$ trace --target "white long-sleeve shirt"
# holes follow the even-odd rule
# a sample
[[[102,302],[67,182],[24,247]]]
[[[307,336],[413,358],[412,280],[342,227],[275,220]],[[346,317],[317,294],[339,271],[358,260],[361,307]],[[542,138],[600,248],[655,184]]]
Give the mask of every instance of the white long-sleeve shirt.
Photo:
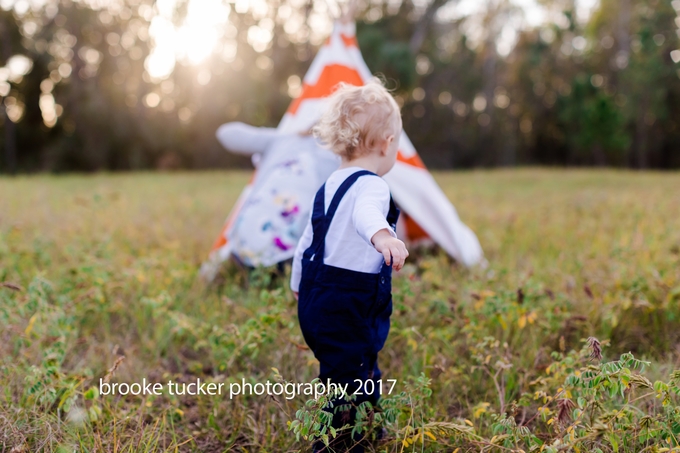
[[[373,235],[379,231],[386,228],[393,237],[398,237],[386,220],[389,209],[390,193],[388,185],[382,178],[370,175],[359,177],[350,188],[340,202],[331,223],[325,239],[324,264],[355,271],[378,274],[384,261],[383,255],[375,250],[371,242]],[[290,286],[293,291],[298,291],[301,275],[301,260],[305,250],[312,244],[313,232],[310,213],[305,229],[295,251]],[[359,167],[350,167],[334,171],[326,181],[324,197],[326,213],[336,191],[348,176],[363,169]]]

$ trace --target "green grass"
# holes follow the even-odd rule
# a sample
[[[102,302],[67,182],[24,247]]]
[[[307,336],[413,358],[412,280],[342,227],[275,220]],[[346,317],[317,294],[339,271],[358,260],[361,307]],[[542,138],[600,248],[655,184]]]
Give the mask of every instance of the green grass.
[[[111,375],[111,382],[127,382],[207,379],[216,382],[277,380],[274,367],[287,382],[307,382],[318,372],[313,355],[305,349],[287,279],[262,270],[249,275],[229,264],[217,284],[206,288],[197,278],[197,270],[249,175],[243,171],[198,173],[114,174],[0,178],[0,281],[20,285],[20,292],[0,286],[0,451],[306,451],[310,445],[287,428],[306,399],[250,397],[100,396],[92,390],[120,356],[125,358]],[[578,391],[578,384],[564,384],[571,374],[594,363],[577,354],[587,336],[609,341],[604,360],[613,360],[626,351],[652,362],[643,375],[675,386],[669,374],[680,365],[680,174],[529,169],[434,174],[464,221],[478,234],[490,266],[485,270],[465,270],[440,252],[414,251],[394,284],[395,309],[389,340],[379,359],[385,378],[397,379],[396,392],[406,392],[392,401],[398,420],[388,426],[390,441],[376,448],[389,451],[518,451],[532,444],[505,425],[523,425],[546,446],[569,438],[569,429],[556,423],[558,400]],[[580,413],[574,413],[574,437],[583,436],[582,446],[561,451],[640,451],[647,445],[670,449],[678,445],[672,422],[679,398],[656,387],[649,398],[638,388],[599,401],[585,391],[585,405],[594,411],[579,425]],[[644,438],[645,413],[661,426],[657,442]],[[619,374],[608,377],[607,392],[617,385]],[[615,426],[630,411],[629,425]]]

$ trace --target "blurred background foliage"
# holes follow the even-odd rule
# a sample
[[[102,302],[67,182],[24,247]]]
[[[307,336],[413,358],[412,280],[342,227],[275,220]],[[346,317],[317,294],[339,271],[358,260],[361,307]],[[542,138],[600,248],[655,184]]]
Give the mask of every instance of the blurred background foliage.
[[[213,136],[218,125],[238,120],[258,126],[275,126],[300,89],[301,79],[340,10],[333,0],[0,0],[0,172],[121,170],[250,166],[247,160],[224,151]],[[430,0],[370,0],[359,7],[357,31],[361,52],[372,71],[383,73],[403,108],[404,127],[428,166],[435,168],[517,165],[601,165],[640,168],[680,168],[680,0],[600,0],[584,14],[582,2],[574,0]],[[539,21],[527,17],[541,12]]]

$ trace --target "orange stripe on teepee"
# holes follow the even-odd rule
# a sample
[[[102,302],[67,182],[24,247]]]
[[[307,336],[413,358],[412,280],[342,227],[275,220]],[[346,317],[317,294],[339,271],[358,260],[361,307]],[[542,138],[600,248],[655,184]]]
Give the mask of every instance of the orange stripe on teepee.
[[[411,156],[407,158],[399,151],[397,156],[397,160],[412,166],[424,169],[426,169],[425,165],[424,164],[418,154],[414,154]]]
[[[241,195],[237,200],[236,205],[232,209],[228,216],[222,229],[219,235],[214,243],[210,252],[220,249],[228,243],[227,236],[228,233],[235,221],[244,203],[244,192],[248,190],[252,184],[255,177],[256,172],[257,171],[253,172],[249,181]]]
[[[211,251],[213,251],[219,249],[225,245],[227,244],[226,234],[228,227],[229,226],[225,225],[213,245]]]
[[[404,217],[405,228],[408,239],[412,241],[429,238],[429,236],[416,221],[406,213],[402,213]]]
[[[329,96],[339,82],[343,82],[358,86],[363,85],[363,81],[358,71],[343,65],[333,64],[324,67],[315,85],[303,84],[302,94],[291,103],[287,112],[294,115],[303,101],[307,99],[315,99]]]
[[[346,47],[357,47],[358,49],[358,43],[356,37],[352,35],[346,35],[342,34],[340,35],[345,46]]]
[[[358,49],[358,42],[355,36],[354,35],[350,35],[340,34],[340,36],[342,40],[345,47],[357,47]],[[331,37],[329,36],[324,43],[324,47],[330,45],[331,41]]]

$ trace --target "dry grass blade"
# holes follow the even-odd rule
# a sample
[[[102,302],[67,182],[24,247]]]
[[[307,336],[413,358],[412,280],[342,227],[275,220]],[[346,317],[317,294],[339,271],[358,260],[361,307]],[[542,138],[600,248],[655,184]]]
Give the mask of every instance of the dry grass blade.
[[[121,356],[116,359],[116,360],[105,376],[104,375],[103,381],[104,383],[108,383],[110,379],[113,375],[119,366],[122,361],[125,360],[125,356]]]
[[[459,424],[451,422],[431,422],[423,424],[420,431],[431,431],[435,433],[447,435],[459,435],[468,438],[478,438],[474,431],[474,428],[463,424]]]
[[[12,290],[17,291],[23,291],[22,287],[18,285],[12,283],[6,282],[0,282],[0,287],[5,287]]]

